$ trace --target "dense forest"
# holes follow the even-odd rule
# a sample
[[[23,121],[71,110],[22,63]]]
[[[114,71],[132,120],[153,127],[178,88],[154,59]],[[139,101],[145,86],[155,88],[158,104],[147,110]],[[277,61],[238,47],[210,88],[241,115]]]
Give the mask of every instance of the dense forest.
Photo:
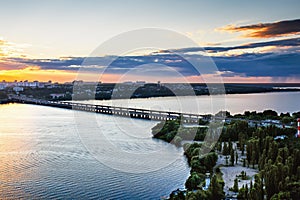
[[[176,190],[170,194],[170,199],[223,199],[226,197],[224,191],[224,181],[219,166],[216,166],[219,154],[228,157],[228,165],[233,166],[237,163],[239,159],[243,162],[243,167],[256,169],[259,172],[252,177],[250,184],[238,185],[238,181],[248,178],[245,172],[234,180],[234,186],[229,189],[237,193],[237,199],[252,199],[256,200],[269,199],[300,199],[300,138],[295,138],[296,128],[296,118],[299,117],[299,112],[291,114],[287,113],[278,114],[274,111],[269,110],[261,113],[252,112],[246,112],[242,115],[230,116],[234,119],[229,123],[225,123],[221,134],[218,141],[210,153],[202,155],[201,148],[207,144],[196,141],[203,141],[206,135],[211,133],[208,127],[203,126],[197,127],[186,127],[180,124],[180,120],[168,121],[159,123],[152,129],[154,137],[172,143],[177,146],[183,146],[189,165],[191,169],[189,178],[186,181],[184,191]],[[248,120],[253,118],[258,119],[275,119],[284,124],[290,124],[288,128],[273,125],[267,126],[250,126]],[[210,177],[210,184],[207,190],[204,189],[205,179],[208,172]],[[181,144],[186,140],[194,140],[194,143],[187,143]],[[239,158],[238,151],[243,155],[243,158]]]

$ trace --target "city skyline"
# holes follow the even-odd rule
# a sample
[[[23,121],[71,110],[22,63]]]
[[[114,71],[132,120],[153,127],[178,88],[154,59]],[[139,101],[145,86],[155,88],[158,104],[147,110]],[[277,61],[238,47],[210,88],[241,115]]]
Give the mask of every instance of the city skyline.
[[[151,1],[130,1],[125,5],[118,1],[108,2],[96,1],[63,1],[14,1],[2,2],[0,10],[0,24],[2,28],[0,32],[0,80],[12,81],[16,80],[68,82],[76,80],[79,70],[83,68],[88,70],[85,81],[95,81],[95,73],[102,73],[101,82],[119,82],[141,80],[149,82],[156,82],[160,80],[167,82],[202,82],[215,76],[222,76],[224,83],[264,83],[281,82],[300,83],[299,65],[300,21],[298,14],[298,1],[290,0],[284,3],[280,2],[247,2],[231,1],[230,3],[221,1],[191,1],[187,3],[176,1]],[[199,46],[167,46],[162,51],[152,50],[143,50],[122,55],[107,53],[96,57],[93,64],[87,65],[83,63],[99,45],[115,36],[132,30],[143,29],[150,27],[171,30],[183,35],[195,42]],[[185,59],[179,58],[178,54],[183,55],[193,61],[205,65],[201,58],[210,58],[219,70],[204,74],[199,74]],[[114,62],[108,70],[105,65],[114,55]]]

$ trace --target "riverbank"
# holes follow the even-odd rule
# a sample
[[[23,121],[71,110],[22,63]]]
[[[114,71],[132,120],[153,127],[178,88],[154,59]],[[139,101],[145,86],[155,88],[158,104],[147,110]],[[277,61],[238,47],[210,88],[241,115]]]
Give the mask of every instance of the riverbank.
[[[300,185],[299,176],[296,172],[292,173],[292,170],[296,171],[300,168],[297,160],[291,160],[297,156],[300,160],[299,147],[300,143],[298,138],[295,138],[297,118],[300,118],[300,112],[281,114],[267,110],[261,114],[270,119],[275,118],[283,123],[292,125],[288,126],[263,125],[259,126],[255,125],[250,125],[246,119],[254,117],[258,114],[256,112],[239,115],[244,119],[226,123],[220,136],[214,147],[208,146],[212,148],[209,154],[200,157],[202,151],[209,142],[195,142],[183,145],[184,155],[188,158],[188,162],[191,169],[190,175],[185,184],[186,188],[182,191],[177,190],[172,192],[170,196],[170,200],[209,199],[221,199],[226,198],[230,199],[245,198],[255,199],[254,196],[265,197],[284,196],[284,199],[298,199],[299,195],[297,187]],[[188,127],[182,128],[179,121],[175,123],[166,121],[163,125],[157,125],[152,129],[153,136],[180,147],[180,141],[184,140],[187,135],[190,131]],[[281,174],[281,171],[274,171],[270,172],[270,167],[280,168],[284,167],[290,169],[289,173]],[[211,154],[217,156],[216,162],[211,158],[206,157]],[[288,182],[289,187],[280,187],[280,185],[286,184]],[[211,135],[211,131],[207,130],[206,135]],[[282,177],[274,181],[274,176]],[[217,194],[217,198],[211,198],[211,196]],[[278,174],[270,176],[271,173]],[[289,162],[284,161],[288,158]],[[285,121],[288,117],[289,121]],[[197,131],[196,138],[199,133]]]
[[[78,86],[71,84],[57,84],[51,87],[46,87],[42,88],[38,87],[20,87],[18,93],[20,95],[32,98],[50,100],[65,100],[65,101],[74,99],[79,100],[92,100],[94,99],[99,100],[122,99],[137,99],[159,97],[197,96],[202,96],[224,94],[249,94],[275,92],[300,92],[300,84],[257,84],[227,83],[221,84],[213,83],[209,84],[199,83],[193,83],[189,84],[185,83],[144,83],[140,84],[134,83],[130,84],[122,83],[105,83],[97,84],[83,83]],[[1,91],[0,96],[1,99],[1,92],[5,96],[16,93],[12,87],[8,87]]]
[[[5,104],[12,103],[10,100],[6,99],[0,99],[0,104]]]

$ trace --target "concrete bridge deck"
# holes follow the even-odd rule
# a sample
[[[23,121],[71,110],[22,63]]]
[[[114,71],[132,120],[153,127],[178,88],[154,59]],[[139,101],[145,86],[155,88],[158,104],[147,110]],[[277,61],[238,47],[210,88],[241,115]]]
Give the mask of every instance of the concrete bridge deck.
[[[199,122],[199,119],[208,120],[207,115],[194,114],[188,113],[184,113],[168,111],[162,111],[145,109],[137,108],[129,108],[114,106],[102,105],[98,105],[79,103],[74,102],[54,101],[49,101],[45,100],[14,96],[9,99],[13,102],[38,105],[54,107],[68,109],[91,112],[96,113],[102,114],[113,115],[124,117],[141,119],[161,121],[170,120],[175,120],[181,118],[184,123],[190,123],[194,124]]]

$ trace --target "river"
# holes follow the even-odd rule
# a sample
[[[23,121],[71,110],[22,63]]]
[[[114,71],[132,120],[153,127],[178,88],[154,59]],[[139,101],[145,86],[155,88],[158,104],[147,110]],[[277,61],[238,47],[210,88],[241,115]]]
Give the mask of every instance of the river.
[[[101,131],[105,134],[109,134],[118,139],[118,145],[136,155],[145,154],[144,159],[134,162],[135,166],[149,165],[150,170],[143,173],[119,169],[102,162],[87,151],[80,138],[73,111],[57,108],[30,105],[14,104],[0,105],[0,121],[0,199],[17,199],[21,198],[30,199],[115,199],[159,199],[177,188],[183,188],[185,181],[189,174],[189,169],[186,161],[182,155],[183,151],[170,144],[151,138],[151,132],[148,128],[142,133],[143,137],[140,144],[135,146],[136,142],[121,135],[119,128],[108,125],[115,120],[113,116],[97,115],[97,119],[107,125],[101,126]],[[157,148],[166,149],[177,159],[165,165],[156,167],[159,163],[151,156],[147,156],[147,152]],[[139,120],[140,127],[153,127],[155,122]],[[85,118],[93,115],[92,113],[80,112]],[[111,160],[117,158],[102,154]],[[126,129],[130,131],[130,126]],[[86,127],[88,132],[90,128]]]
[[[47,198],[60,199],[96,199],[159,199],[177,188],[183,188],[189,173],[189,169],[181,148],[151,138],[151,128],[157,123],[152,121],[133,119],[129,119],[112,116],[55,108],[31,105],[13,104],[7,105],[0,105],[0,199],[15,199],[19,198],[34,199],[43,199]],[[223,96],[173,97],[125,100],[103,101],[83,101],[87,103],[93,103],[167,110],[190,112],[197,112],[196,107],[203,113],[212,113],[220,109],[224,110],[223,106],[232,113],[240,113],[246,110],[254,110],[261,111],[265,109],[271,109],[281,112],[294,112],[300,110],[300,92],[292,93],[271,93],[232,95]],[[86,136],[91,136],[92,140],[85,140]],[[113,147],[117,147],[119,151],[115,152]],[[98,137],[101,131],[102,138]]]
[[[106,105],[110,105],[126,107],[151,109],[153,110],[176,111],[190,113],[215,114],[221,110],[225,110],[229,111],[233,114],[242,113],[247,110],[252,111],[262,111],[268,109],[274,110],[280,113],[283,112],[293,112],[300,111],[300,92],[275,92],[271,93],[264,93],[242,94],[219,95],[209,96],[186,96],[168,97],[164,97],[141,99],[117,99],[106,101],[95,100],[81,101],[79,102]]]

